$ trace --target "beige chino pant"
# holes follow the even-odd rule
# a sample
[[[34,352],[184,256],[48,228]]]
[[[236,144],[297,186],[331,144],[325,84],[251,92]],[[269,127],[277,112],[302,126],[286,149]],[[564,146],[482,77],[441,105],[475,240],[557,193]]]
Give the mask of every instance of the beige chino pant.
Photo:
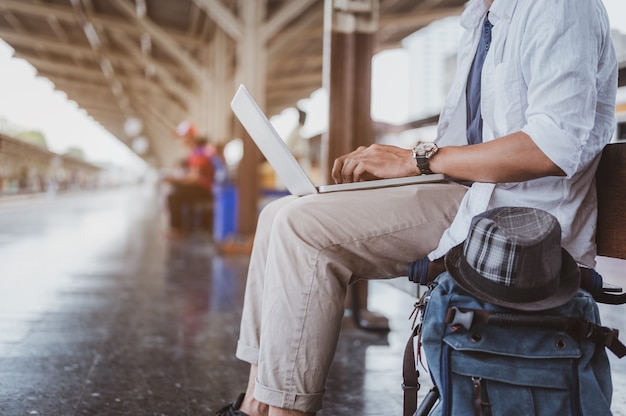
[[[321,409],[326,380],[334,356],[344,312],[344,301],[348,285],[357,278],[374,279],[406,276],[408,263],[426,255],[436,247],[443,232],[451,224],[467,187],[448,182],[368,190],[319,194],[302,197],[289,196],[270,203],[260,214],[249,266],[239,341],[236,354],[238,358],[259,367],[255,396],[258,400],[273,406],[307,412],[315,412]]]

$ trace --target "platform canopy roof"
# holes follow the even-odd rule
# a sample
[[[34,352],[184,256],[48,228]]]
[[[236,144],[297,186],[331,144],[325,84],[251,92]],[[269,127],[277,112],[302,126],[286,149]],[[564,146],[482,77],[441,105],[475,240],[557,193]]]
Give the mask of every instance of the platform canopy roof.
[[[140,120],[154,152],[167,152],[170,147],[153,144],[171,140],[171,133],[177,123],[193,114],[192,107],[198,107],[200,85],[208,85],[218,95],[232,96],[235,87],[238,59],[235,50],[247,27],[243,24],[242,15],[246,2],[258,1],[265,5],[262,25],[254,29],[266,44],[267,70],[265,87],[267,113],[274,114],[308,96],[322,85],[324,17],[324,0],[0,0],[0,37],[15,49],[15,55],[25,59],[37,69],[39,75],[50,79],[55,86],[123,142],[130,144],[129,120]],[[461,13],[465,0],[380,0],[376,50],[398,47],[404,37],[436,20]],[[221,66],[231,74],[231,82],[212,81],[216,60],[224,60]],[[372,0],[339,0],[352,7]],[[217,43],[218,36],[226,40]],[[217,45],[224,50],[216,52]]]

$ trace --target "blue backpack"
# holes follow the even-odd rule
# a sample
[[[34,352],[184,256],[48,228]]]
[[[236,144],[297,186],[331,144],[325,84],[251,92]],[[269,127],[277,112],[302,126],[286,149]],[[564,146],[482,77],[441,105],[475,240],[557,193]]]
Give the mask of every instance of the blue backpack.
[[[617,339],[617,330],[600,326],[599,312],[595,301],[588,292],[581,290],[566,304],[550,310],[532,313],[515,311],[484,302],[464,292],[446,271],[434,281],[416,305],[416,309],[422,317],[407,345],[404,364],[405,416],[417,415],[474,416],[591,415],[595,416],[610,415],[612,388],[610,368],[605,346],[621,358],[626,352],[624,345]],[[428,367],[434,386],[415,413],[419,385],[414,353],[414,340],[416,336],[419,349],[422,344]]]

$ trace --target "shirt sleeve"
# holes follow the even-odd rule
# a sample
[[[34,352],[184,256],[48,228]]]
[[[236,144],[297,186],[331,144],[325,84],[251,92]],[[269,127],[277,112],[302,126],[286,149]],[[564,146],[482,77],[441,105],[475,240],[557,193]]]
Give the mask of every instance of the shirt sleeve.
[[[605,41],[610,30],[606,14],[592,1],[544,1],[541,7],[535,7],[529,15],[521,50],[522,73],[528,88],[526,117],[527,123],[521,130],[529,135],[541,150],[571,178],[588,159],[581,153],[591,150],[598,154],[603,145],[593,131],[599,114],[614,112],[614,102],[604,111],[598,107],[609,103],[599,102],[599,71],[603,70],[602,66],[611,63],[604,60],[605,48],[613,47]]]

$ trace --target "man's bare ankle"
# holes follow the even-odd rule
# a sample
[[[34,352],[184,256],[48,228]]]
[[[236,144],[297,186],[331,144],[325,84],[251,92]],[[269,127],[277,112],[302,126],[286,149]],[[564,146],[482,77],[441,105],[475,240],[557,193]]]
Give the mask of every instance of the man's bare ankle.
[[[295,410],[283,409],[275,407],[270,407],[269,415],[267,416],[315,416],[315,412],[302,412]]]
[[[242,403],[239,410],[250,416],[268,416],[269,410],[269,406],[266,404],[258,401],[250,394],[246,394]]]

